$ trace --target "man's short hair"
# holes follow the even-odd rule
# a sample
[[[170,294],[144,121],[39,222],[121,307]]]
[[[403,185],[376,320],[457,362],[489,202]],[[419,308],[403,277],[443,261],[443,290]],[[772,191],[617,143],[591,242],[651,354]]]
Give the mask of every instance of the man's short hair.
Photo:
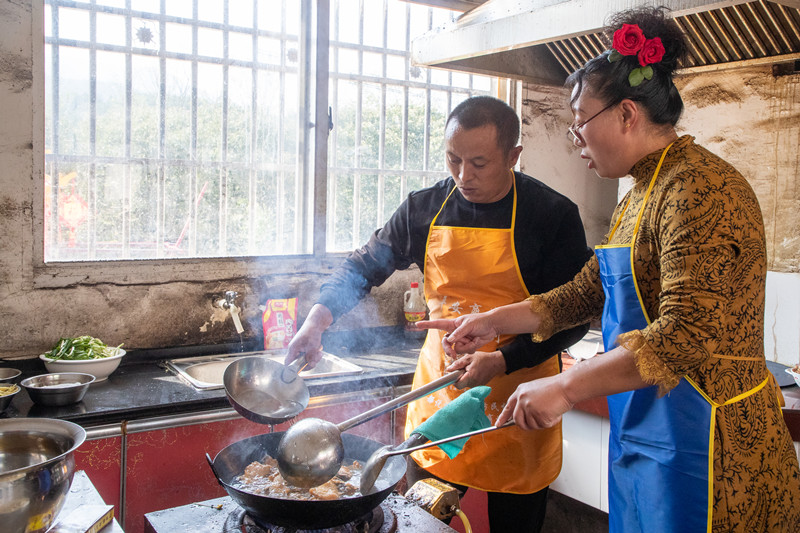
[[[497,141],[500,148],[507,152],[514,148],[517,144],[520,131],[520,121],[515,111],[507,104],[501,100],[488,96],[477,96],[466,99],[455,107],[447,118],[446,127],[455,119],[462,128],[469,130],[489,124],[495,125],[497,132]]]

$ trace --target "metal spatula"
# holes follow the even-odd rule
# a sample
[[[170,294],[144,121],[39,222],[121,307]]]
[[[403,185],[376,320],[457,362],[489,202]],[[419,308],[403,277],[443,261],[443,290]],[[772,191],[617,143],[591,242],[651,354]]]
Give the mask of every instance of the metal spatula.
[[[392,456],[407,454],[418,450],[477,435],[489,432],[514,425],[514,421],[512,420],[499,427],[493,426],[450,437],[443,439],[422,444],[415,444],[422,441],[426,438],[419,434],[414,434],[403,443],[395,447],[389,445],[382,447],[377,450],[370,456],[361,473],[360,490],[362,495],[368,495],[373,488],[388,458]]]

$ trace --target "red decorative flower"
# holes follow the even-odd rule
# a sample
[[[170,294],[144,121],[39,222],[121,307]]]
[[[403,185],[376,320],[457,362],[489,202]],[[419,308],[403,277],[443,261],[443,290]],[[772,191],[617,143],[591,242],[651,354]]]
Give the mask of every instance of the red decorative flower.
[[[645,44],[646,39],[642,31],[637,24],[623,24],[621,28],[615,31],[613,38],[613,48],[621,54],[625,56],[633,55],[640,51]]]
[[[646,40],[641,48],[638,52],[638,56],[639,64],[644,67],[650,64],[658,63],[662,60],[665,50],[661,40],[658,36],[654,38]]]

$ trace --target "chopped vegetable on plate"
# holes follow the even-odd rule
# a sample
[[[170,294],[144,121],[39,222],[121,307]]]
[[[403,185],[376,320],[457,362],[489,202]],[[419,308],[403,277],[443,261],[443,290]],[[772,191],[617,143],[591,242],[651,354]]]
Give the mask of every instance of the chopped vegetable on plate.
[[[109,347],[99,339],[86,335],[78,337],[72,338],[61,338],[55,346],[50,351],[43,354],[47,358],[55,360],[86,360],[107,358],[116,355],[122,344],[116,347]]]

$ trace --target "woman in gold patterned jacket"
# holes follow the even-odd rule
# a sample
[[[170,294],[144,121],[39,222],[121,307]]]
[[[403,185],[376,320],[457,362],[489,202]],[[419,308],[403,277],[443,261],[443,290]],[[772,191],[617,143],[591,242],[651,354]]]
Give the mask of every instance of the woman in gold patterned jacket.
[[[761,211],[752,187],[731,165],[674,130],[684,106],[671,78],[685,47],[684,36],[662,9],[644,8],[616,14],[607,31],[613,32],[612,49],[593,59],[568,79],[574,121],[568,132],[589,166],[602,178],[634,177],[634,185],[614,211],[610,230],[596,254],[570,283],[522,302],[449,321],[431,321],[424,325],[450,331],[443,344],[451,356],[468,353],[499,334],[533,332],[534,340],[544,340],[556,332],[601,317],[606,353],[573,366],[568,372],[519,385],[496,422],[498,426],[513,418],[522,429],[549,428],[575,403],[593,397],[608,396],[610,420],[609,465],[609,519],[611,532],[792,532],[800,530],[800,470],[782,414],[780,392],[766,367],[763,342],[766,263],[766,247]],[[465,366],[462,359],[449,367],[449,371]]]

